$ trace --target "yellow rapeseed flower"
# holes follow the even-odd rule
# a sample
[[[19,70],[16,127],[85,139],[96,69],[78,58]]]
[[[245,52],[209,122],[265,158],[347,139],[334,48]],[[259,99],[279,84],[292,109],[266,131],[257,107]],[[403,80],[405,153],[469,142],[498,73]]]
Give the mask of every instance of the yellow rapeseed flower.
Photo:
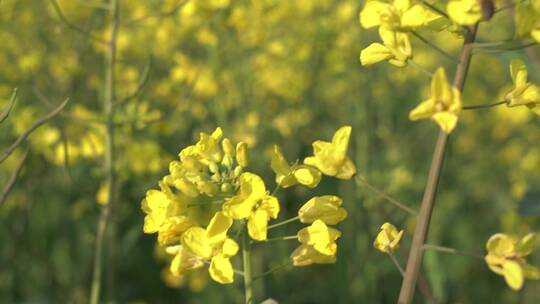
[[[452,20],[458,24],[463,25],[473,25],[480,21],[483,17],[482,12],[481,1],[477,0],[450,0],[447,5],[447,12],[449,16]]]
[[[334,225],[344,220],[347,216],[347,211],[341,207],[342,203],[342,199],[336,196],[330,195],[323,196],[317,196],[312,198],[301,207],[298,212],[301,223],[312,223],[318,220],[320,220],[329,225]]]
[[[267,239],[267,230],[268,222],[270,218],[277,219],[280,209],[279,202],[277,198],[273,196],[267,195],[262,198],[262,199],[254,208],[249,217],[247,225],[249,235],[255,240],[263,241]]]
[[[400,32],[391,31],[382,27],[378,30],[383,43],[373,43],[361,51],[360,56],[360,61],[363,66],[370,65],[386,60],[391,64],[399,67],[403,67],[407,65],[407,61],[412,57],[412,49],[408,34]]]
[[[531,254],[534,247],[535,234],[530,233],[519,239],[515,237],[500,233],[490,237],[486,244],[488,253],[485,258],[485,260],[491,270],[497,274],[504,276],[505,280],[509,287],[515,290],[521,289],[525,278],[537,280],[540,279],[540,270],[536,267],[531,265],[526,262],[525,257]]]
[[[515,23],[516,33],[521,37],[527,38],[530,37],[536,41],[536,42],[540,43],[540,1],[536,0],[530,1],[521,1],[516,3],[515,12]]]
[[[382,252],[386,253],[390,253],[399,247],[399,243],[401,239],[403,234],[403,230],[399,231],[397,229],[395,226],[389,223],[385,223],[381,226],[381,230],[377,236],[373,244],[375,248]]]
[[[321,172],[314,167],[306,165],[299,165],[292,167],[289,165],[283,155],[279,146],[275,145],[273,149],[273,152],[271,160],[271,167],[276,175],[276,182],[280,187],[285,188],[292,186],[299,183],[312,188],[316,187],[319,183],[321,179]]]
[[[431,83],[431,97],[423,102],[410,112],[409,118],[414,121],[421,119],[425,119],[429,118],[435,121],[443,131],[449,134],[453,131],[457,124],[459,114],[462,108],[460,91],[456,88],[451,86],[448,82],[444,68],[438,68],[433,77]]]
[[[201,267],[197,258],[207,261],[210,260],[209,272],[212,279],[222,284],[232,283],[234,279],[234,271],[229,258],[237,254],[239,248],[238,244],[227,236],[227,232],[234,220],[228,216],[223,212],[217,212],[211,220],[206,229],[198,226],[192,227],[183,234],[181,239],[182,249],[178,251],[171,265],[171,272],[176,273],[180,273],[185,270],[193,269],[193,267]]]
[[[328,227],[322,220],[316,220],[309,226],[300,230],[297,235],[299,240],[302,244],[312,246],[315,250],[324,255],[335,255],[337,251],[337,244],[334,242],[341,236],[341,232],[336,229]]]
[[[346,155],[348,147],[351,130],[351,126],[344,126],[337,130],[333,137],[332,142],[328,142],[319,140],[313,142],[314,156],[305,158],[304,163],[308,165],[313,166],[320,170],[324,174],[330,176],[334,176],[341,179],[350,179],[356,172],[356,168],[353,162]]]
[[[360,23],[364,28],[369,28],[377,26],[381,26],[393,31],[402,31],[415,29],[423,25],[429,20],[432,15],[426,8],[419,4],[412,4],[410,0],[394,0],[391,4],[389,1],[375,0],[368,0],[359,15]]]
[[[263,181],[258,175],[248,172],[244,172],[239,178],[240,189],[237,195],[231,198],[223,204],[223,208],[224,212],[234,219],[248,219],[247,227],[250,237],[256,240],[266,240],[267,236],[267,225],[270,218],[277,218],[280,210],[278,198],[268,195]]]
[[[536,113],[540,115],[540,87],[528,82],[528,72],[524,62],[518,59],[511,60],[510,68],[510,72],[514,86],[511,91],[506,94],[505,99],[510,107],[515,106],[525,105],[531,109]]]
[[[291,259],[293,260],[293,265],[298,267],[303,266],[307,266],[313,264],[332,264],[336,262],[336,255],[325,255],[315,250],[313,246],[301,244],[298,248],[297,247],[291,255]]]

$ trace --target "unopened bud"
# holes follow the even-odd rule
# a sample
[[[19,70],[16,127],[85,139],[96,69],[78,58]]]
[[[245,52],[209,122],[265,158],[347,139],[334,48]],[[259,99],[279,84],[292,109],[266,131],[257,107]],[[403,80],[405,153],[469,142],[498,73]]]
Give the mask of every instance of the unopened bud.
[[[247,167],[249,161],[248,148],[246,143],[244,142],[239,142],[236,147],[236,159],[238,164],[242,167]]]

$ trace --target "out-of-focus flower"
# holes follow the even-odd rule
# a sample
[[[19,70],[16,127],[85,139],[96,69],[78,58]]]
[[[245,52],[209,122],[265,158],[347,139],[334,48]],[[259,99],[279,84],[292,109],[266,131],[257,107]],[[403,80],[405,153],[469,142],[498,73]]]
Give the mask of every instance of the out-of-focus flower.
[[[528,82],[528,72],[524,62],[518,59],[511,60],[510,68],[510,72],[514,86],[511,91],[506,94],[505,99],[510,107],[525,105],[536,113],[540,115],[540,87]]]
[[[397,229],[395,226],[389,223],[385,223],[381,226],[381,230],[377,236],[373,244],[375,248],[382,252],[386,253],[390,253],[399,247],[399,243],[401,239],[403,234],[403,230],[399,231]]]
[[[447,12],[450,18],[455,22],[461,25],[473,25],[480,21],[483,17],[482,12],[481,1],[475,0],[450,0],[447,5]]]
[[[457,124],[458,116],[462,108],[460,91],[456,88],[451,86],[448,82],[444,68],[438,68],[433,77],[431,83],[431,98],[424,101],[410,112],[409,118],[414,121],[421,119],[425,119],[429,118],[435,121],[443,131],[449,134],[453,131]]]
[[[535,234],[530,233],[521,238],[518,238],[501,233],[497,233],[490,237],[486,244],[488,253],[485,257],[485,260],[491,270],[497,274],[502,275],[509,287],[515,290],[519,290],[523,285],[525,278],[537,280],[540,279],[540,270],[536,267],[529,264],[525,261],[526,256],[530,255],[534,248]]]
[[[525,38],[530,37],[536,41],[540,43],[540,1],[520,1],[516,3],[515,12],[515,21],[516,33],[521,37]]]
[[[342,199],[336,196],[330,195],[323,196],[317,196],[312,198],[301,207],[298,212],[301,223],[312,223],[318,220],[320,220],[329,225],[334,225],[344,220],[347,216],[347,211],[341,207],[342,203]]]
[[[328,142],[319,140],[313,142],[314,156],[308,157],[304,160],[305,164],[313,166],[320,170],[323,174],[336,177],[342,179],[350,179],[356,172],[356,168],[353,162],[346,155],[348,147],[351,130],[351,126],[344,126],[337,130],[333,137],[332,142]]]
[[[423,25],[429,20],[432,15],[429,11],[420,4],[412,4],[410,0],[394,0],[391,4],[387,1],[375,0],[368,0],[359,15],[360,23],[364,28],[369,28],[377,26],[381,26],[393,31],[403,31],[415,29]]]
[[[360,56],[360,61],[363,66],[370,65],[386,60],[391,64],[399,67],[403,67],[407,65],[407,61],[412,57],[412,50],[408,34],[400,32],[391,31],[382,27],[378,30],[383,43],[373,43],[361,51]]]

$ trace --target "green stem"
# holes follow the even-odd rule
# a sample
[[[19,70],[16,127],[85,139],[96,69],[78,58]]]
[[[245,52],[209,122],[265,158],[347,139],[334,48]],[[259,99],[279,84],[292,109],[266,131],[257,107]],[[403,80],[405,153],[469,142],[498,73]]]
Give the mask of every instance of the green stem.
[[[292,265],[292,261],[290,261],[281,265],[271,269],[258,275],[253,277],[253,280],[257,280],[271,274],[288,266]]]
[[[446,17],[444,18],[450,19],[448,15],[442,10],[429,3],[426,1],[422,0],[421,3],[425,5],[425,6],[429,8],[440,15]]]
[[[245,299],[245,304],[252,304],[253,302],[252,272],[251,269],[251,248],[250,239],[247,228],[247,225],[245,225],[243,236],[242,248],[243,268],[244,287]]]
[[[404,269],[402,267],[399,262],[393,254],[394,253],[390,253],[392,252],[388,253],[389,256],[400,273],[403,278],[405,275]]]
[[[440,131],[433,155],[419,215],[417,221],[406,267],[404,280],[403,280],[398,301],[399,304],[408,304],[412,303],[420,270],[422,265],[423,257],[423,248],[428,232],[433,209],[443,165],[449,136],[446,132]],[[462,92],[472,56],[472,44],[476,37],[478,25],[476,25],[467,31],[460,54],[455,76],[453,82],[453,86]]]
[[[415,62],[411,59],[410,58],[407,62],[411,64],[412,66],[416,68],[420,71],[425,75],[430,78],[434,77],[433,76],[433,73],[429,71],[420,65]]]
[[[423,250],[431,250],[448,253],[452,254],[456,254],[481,259],[483,260],[484,258],[485,257],[480,254],[469,252],[467,252],[448,247],[441,246],[428,244],[424,244],[423,248],[425,249]]]
[[[368,183],[368,182],[359,175],[357,175],[356,180],[364,185],[370,190],[374,192],[389,202],[413,216],[417,216],[418,212],[414,210],[397,200],[392,197],[391,197],[382,191]]]
[[[411,31],[412,35],[424,43],[429,46],[442,55],[447,59],[455,63],[458,63],[456,59],[454,57],[447,53],[436,45],[431,42],[427,39],[419,34],[415,31]]]
[[[463,106],[463,110],[472,110],[481,109],[490,108],[505,104],[508,102],[504,100],[502,101],[501,101],[489,104],[484,104],[468,106]]]
[[[282,237],[270,238],[265,240],[257,241],[252,241],[251,244],[257,243],[270,242],[278,241],[291,240],[297,240],[298,238],[298,236],[297,235],[294,235],[290,236],[286,236]]]
[[[95,245],[93,272],[90,299],[90,304],[98,304],[100,301],[100,291],[102,283],[103,255],[104,241],[111,216],[111,211],[114,198],[114,192],[116,185],[116,173],[114,167],[114,134],[115,132],[113,118],[114,118],[115,82],[116,46],[119,21],[119,0],[111,0],[110,5],[110,21],[112,29],[111,34],[107,43],[107,50],[105,64],[105,83],[103,109],[103,113],[106,119],[105,150],[104,168],[108,190],[107,200],[106,204],[102,207],[98,222]]]
[[[292,218],[291,218],[287,220],[277,223],[273,225],[268,226],[268,230],[282,226],[295,221],[299,220],[299,216],[297,216]]]

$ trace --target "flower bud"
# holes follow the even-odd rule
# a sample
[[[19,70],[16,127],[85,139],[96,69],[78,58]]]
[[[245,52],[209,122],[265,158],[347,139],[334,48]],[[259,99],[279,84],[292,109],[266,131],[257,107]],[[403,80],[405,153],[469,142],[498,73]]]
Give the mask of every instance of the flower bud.
[[[318,219],[322,220],[326,224],[331,225],[335,225],[343,220],[347,217],[347,213],[344,208],[340,207],[342,203],[342,199],[336,196],[327,195],[325,196],[320,196],[314,197],[304,204],[299,210],[298,214],[302,223],[311,223]]]
[[[293,171],[293,175],[296,180],[301,184],[306,186],[312,188],[316,187],[319,183],[321,179],[321,172],[317,169],[314,167],[306,165],[300,165]]]
[[[222,192],[228,193],[233,191],[234,188],[233,187],[230,183],[223,183],[220,188]]]
[[[235,150],[232,144],[228,138],[224,138],[222,142],[222,148],[226,156],[233,157],[235,156]]]
[[[217,173],[219,172],[219,168],[217,164],[214,162],[209,162],[209,163],[208,167],[210,172],[213,173]]]
[[[242,167],[247,167],[249,160],[247,145],[245,142],[239,142],[236,147],[236,159],[238,164]]]
[[[242,174],[243,170],[241,166],[236,166],[234,170],[233,171],[233,177],[236,178],[237,178]]]
[[[177,178],[179,179],[175,179],[174,184],[175,187],[179,190],[186,195],[191,197],[195,197],[199,195],[199,191],[198,191],[196,186],[185,178]]]

